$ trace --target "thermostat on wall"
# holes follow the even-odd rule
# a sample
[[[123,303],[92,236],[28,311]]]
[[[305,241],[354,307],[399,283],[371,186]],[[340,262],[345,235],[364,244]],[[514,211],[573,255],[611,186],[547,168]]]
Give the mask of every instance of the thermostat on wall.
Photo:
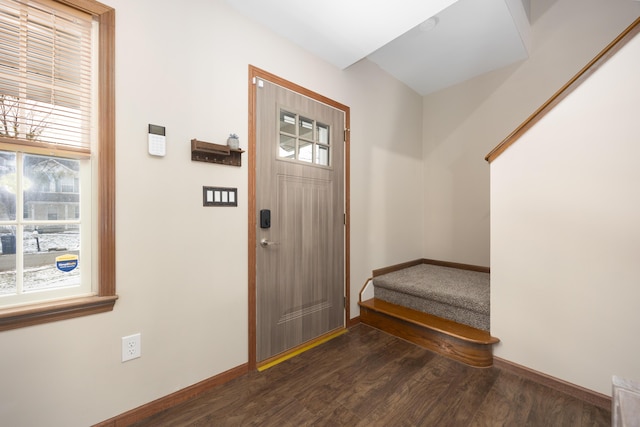
[[[149,154],[156,156],[166,156],[166,136],[165,127],[151,124],[148,124],[148,150]]]

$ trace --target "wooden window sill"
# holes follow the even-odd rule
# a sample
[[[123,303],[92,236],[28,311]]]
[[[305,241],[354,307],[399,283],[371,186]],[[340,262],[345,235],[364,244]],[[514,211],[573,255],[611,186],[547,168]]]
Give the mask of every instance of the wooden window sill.
[[[112,311],[118,296],[94,296],[61,300],[4,309],[0,309],[0,331],[2,331],[51,322],[104,312]]]

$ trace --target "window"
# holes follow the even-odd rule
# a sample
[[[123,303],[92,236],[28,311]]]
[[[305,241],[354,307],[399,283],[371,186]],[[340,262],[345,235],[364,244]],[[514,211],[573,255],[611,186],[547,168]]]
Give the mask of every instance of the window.
[[[115,199],[114,194],[115,168],[113,59],[115,10],[93,0],[29,0],[0,0],[0,330],[4,330],[111,310],[115,302]]]
[[[281,109],[279,123],[279,157],[285,159],[322,166],[330,166],[329,126],[312,119]]]

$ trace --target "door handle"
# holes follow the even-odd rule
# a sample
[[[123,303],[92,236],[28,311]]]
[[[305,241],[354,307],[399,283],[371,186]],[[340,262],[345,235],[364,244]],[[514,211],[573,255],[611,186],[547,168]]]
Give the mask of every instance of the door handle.
[[[263,238],[260,240],[260,244],[261,246],[266,248],[266,247],[274,245],[278,245],[280,243],[270,241],[265,238]]]

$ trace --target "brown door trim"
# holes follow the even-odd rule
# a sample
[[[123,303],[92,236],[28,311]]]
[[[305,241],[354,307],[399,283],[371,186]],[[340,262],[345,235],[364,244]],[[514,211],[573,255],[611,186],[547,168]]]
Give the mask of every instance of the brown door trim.
[[[345,134],[345,172],[344,176],[345,192],[345,304],[346,327],[351,326],[350,311],[350,143],[350,108],[347,106],[251,65],[249,65],[248,93],[249,97],[248,131],[248,166],[249,170],[248,183],[248,334],[248,370],[256,370],[256,243],[256,159],[255,155],[256,151],[256,103],[254,85],[254,79],[261,78],[295,92],[343,111],[345,115],[345,126],[347,130]]]

